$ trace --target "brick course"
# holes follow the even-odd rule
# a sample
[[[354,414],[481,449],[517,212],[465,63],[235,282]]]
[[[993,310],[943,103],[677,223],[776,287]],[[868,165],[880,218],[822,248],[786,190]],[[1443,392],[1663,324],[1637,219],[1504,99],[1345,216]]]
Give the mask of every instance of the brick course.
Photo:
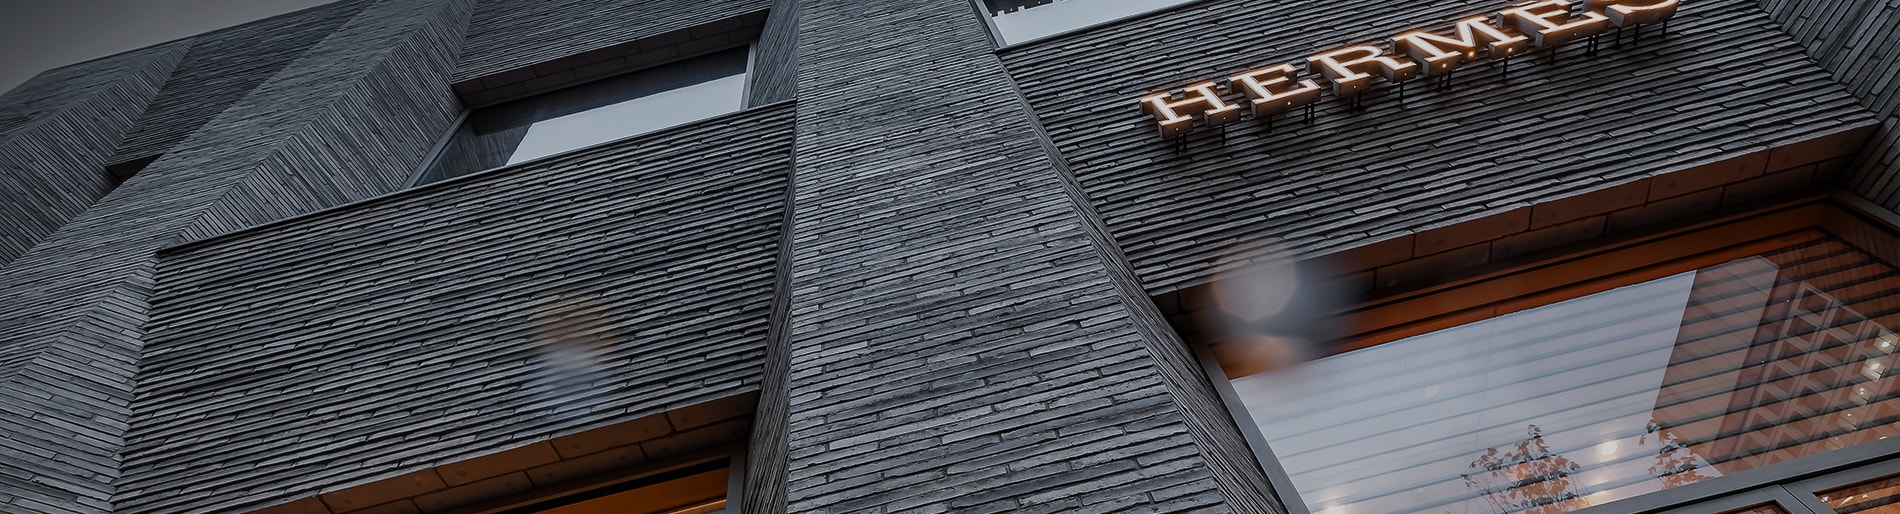
[[[1177,154],[1133,103],[1137,96],[1506,6],[1495,0],[1418,4],[1203,0],[997,51],[977,12],[964,2],[804,0],[351,0],[54,71],[0,99],[0,179],[31,201],[7,202],[0,264],[0,510],[11,512],[436,512],[541,493],[709,451],[748,448],[742,511],[1285,512],[1216,389],[1167,317],[1209,308],[1204,290],[1221,273],[1285,250],[1333,263],[1330,280],[1361,292],[1391,292],[1839,184],[1895,208],[1894,8],[1871,0],[1688,2],[1666,37],[1514,63],[1509,81],[1482,67],[1460,72],[1448,91],[1413,85],[1404,104],[1380,92],[1362,114],[1326,104],[1313,124],[1251,122],[1191,137]],[[748,110],[517,166],[402,190],[464,107],[504,101],[749,41],[757,40]],[[592,396],[546,395],[534,362],[548,329],[607,344]],[[101,167],[153,157],[145,171],[112,190]]]
[[[1874,120],[1841,85],[1815,70],[1798,45],[1749,1],[1713,0],[1690,3],[1670,25],[1668,37],[1609,47],[1593,59],[1572,48],[1555,66],[1540,58],[1513,63],[1509,83],[1482,67],[1458,74],[1454,88],[1440,92],[1415,84],[1403,107],[1391,95],[1371,97],[1368,112],[1347,114],[1329,102],[1311,125],[1282,122],[1274,132],[1251,120],[1229,129],[1225,138],[1209,132],[1191,136],[1186,153],[1177,155],[1135,103],[1144,94],[1298,58],[1339,45],[1371,41],[1432,23],[1495,10],[1504,4],[1470,1],[1428,5],[1368,4],[1342,9],[1337,3],[1245,1],[1195,3],[1169,11],[1006,50],[1002,57],[1149,289],[1158,294],[1211,281],[1217,259],[1248,260],[1278,241],[1309,255],[1326,254],[1439,226],[1629,184],[1675,170],[1872,124]],[[1648,86],[1664,75],[1671,77],[1667,87]],[[1616,200],[1624,204],[1640,199],[1633,193]]]

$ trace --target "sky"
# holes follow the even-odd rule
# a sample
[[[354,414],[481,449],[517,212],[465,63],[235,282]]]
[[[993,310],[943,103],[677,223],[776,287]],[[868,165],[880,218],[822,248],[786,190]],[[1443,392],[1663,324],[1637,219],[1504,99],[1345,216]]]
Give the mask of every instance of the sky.
[[[333,0],[0,0],[0,92],[8,91],[45,70],[156,44],[254,20],[327,3]]]

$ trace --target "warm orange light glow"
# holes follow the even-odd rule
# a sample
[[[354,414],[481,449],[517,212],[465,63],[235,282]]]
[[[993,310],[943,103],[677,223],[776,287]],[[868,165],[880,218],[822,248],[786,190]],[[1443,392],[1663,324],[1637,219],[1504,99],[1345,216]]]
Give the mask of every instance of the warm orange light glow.
[[[1608,18],[1603,14],[1586,10],[1577,18],[1571,18],[1570,3],[1566,0],[1545,0],[1501,11],[1505,18],[1514,22],[1517,30],[1533,36],[1538,47],[1557,45],[1599,34],[1605,31],[1609,25]]]
[[[1269,116],[1286,112],[1295,108],[1316,103],[1320,97],[1320,86],[1312,80],[1297,80],[1297,71],[1292,64],[1283,64],[1276,67],[1253,71],[1232,77],[1232,79],[1251,100],[1254,116],[1259,117]]]
[[[1504,59],[1526,51],[1533,46],[1551,48],[1554,62],[1556,49],[1563,44],[1604,34],[1612,25],[1619,28],[1666,21],[1676,14],[1680,0],[1586,0],[1581,13],[1573,14],[1570,0],[1540,0],[1501,11],[1497,24],[1484,16],[1473,16],[1456,22],[1455,36],[1416,30],[1391,37],[1393,54],[1376,45],[1350,45],[1306,58],[1309,71],[1316,71],[1332,84],[1333,93],[1358,109],[1362,106],[1358,95],[1371,87],[1375,75],[1400,85],[1422,74],[1439,77],[1480,58]],[[1154,93],[1141,98],[1142,108],[1156,118],[1163,138],[1181,137],[1195,129],[1195,119],[1204,119],[1207,126],[1221,126],[1239,119],[1240,108],[1218,96],[1215,82],[1203,82],[1176,92]],[[1295,62],[1233,74],[1228,88],[1248,95],[1255,117],[1271,121],[1273,116],[1318,103],[1320,92],[1314,80],[1300,80]]]
[[[1209,126],[1223,125],[1237,120],[1241,112],[1240,106],[1230,104],[1220,98],[1212,81],[1186,87],[1183,98],[1175,99],[1172,94],[1167,92],[1151,94],[1142,99],[1144,108],[1158,120],[1162,137],[1171,137],[1184,134],[1191,130],[1193,121],[1197,117],[1205,118]]]
[[[1586,11],[1605,15],[1613,26],[1622,27],[1663,22],[1674,16],[1679,8],[1680,0],[1586,0],[1584,7]]]
[[[1419,69],[1418,64],[1397,60],[1376,46],[1362,45],[1338,49],[1308,58],[1334,85],[1335,94],[1343,94],[1359,91],[1371,83],[1371,71],[1377,71],[1390,82],[1402,82],[1416,76]]]
[[[1481,51],[1493,58],[1502,58],[1519,52],[1529,44],[1530,38],[1520,35],[1509,34],[1491,25],[1485,17],[1479,16],[1457,22],[1457,39],[1423,31],[1412,32],[1393,37],[1395,46],[1413,59],[1424,64],[1426,73],[1430,75],[1441,75],[1478,57]]]

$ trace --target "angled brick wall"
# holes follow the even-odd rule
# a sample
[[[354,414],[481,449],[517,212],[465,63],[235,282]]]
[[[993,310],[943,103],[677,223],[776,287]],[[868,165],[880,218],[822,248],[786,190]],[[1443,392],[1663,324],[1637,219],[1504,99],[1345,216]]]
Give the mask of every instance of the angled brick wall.
[[[111,500],[140,350],[156,248],[390,190],[409,176],[432,141],[447,129],[457,110],[444,83],[451,70],[468,9],[462,0],[384,0],[366,9],[277,74],[217,116],[154,163],[0,271],[0,304],[11,306],[0,318],[0,362],[14,369],[0,385],[0,431],[14,435],[0,441],[0,474],[33,486],[7,491],[5,509],[18,512],[104,512]],[[245,190],[273,190],[269,200],[244,198]]]
[[[774,276],[790,146],[790,108],[782,106],[730,115],[663,134],[639,138],[517,168],[476,175],[164,252],[127,446],[120,507],[123,512],[225,511],[329,491],[757,389]],[[545,349],[574,336],[599,345],[599,365],[570,376],[550,374]],[[348,507],[365,508],[380,502],[357,501]]]
[[[370,4],[372,0],[347,0],[204,34],[191,39],[191,48],[160,92],[119,147],[112,160],[114,164],[162,154],[273,76]]]
[[[753,106],[792,99],[796,91],[798,29],[799,25],[797,0],[773,0],[771,7],[755,48],[752,67],[752,83],[749,101]]]
[[[791,345],[790,336],[792,229],[789,222],[781,224],[772,305],[761,365],[761,387],[747,450],[742,496],[737,502],[740,512],[785,512],[787,508],[787,478],[790,456],[789,430]],[[751,80],[751,105],[795,98],[798,73],[797,51],[799,24],[800,0],[775,0],[755,50]],[[791,220],[794,190],[788,182],[782,220]]]
[[[676,50],[687,54],[702,53],[744,41],[708,40],[697,38],[690,28],[699,26],[701,31],[716,31],[725,27],[704,27],[707,23],[764,10],[772,0],[584,0],[553,2],[540,0],[478,0],[455,80],[488,77],[497,85],[514,82],[510,75],[534,78],[533,66],[642,39],[655,48],[699,39],[696,45]]]
[[[369,7],[325,41],[314,46],[273,79],[217,117],[199,134],[173,148],[188,160],[210,158],[203,173],[243,173],[229,185],[173,243],[196,240],[401,189],[409,185],[416,171],[463,108],[443,84],[459,51],[468,15],[467,0],[386,0]],[[167,155],[147,169],[173,164]]]
[[[1008,50],[1002,57],[1148,289],[1157,294],[1208,282],[1222,267],[1243,265],[1275,240],[1314,255],[1402,236],[1445,223],[1497,214],[1870,124],[1874,119],[1849,93],[1814,66],[1799,45],[1748,0],[1687,1],[1666,37],[1606,49],[1593,59],[1572,48],[1554,66],[1540,56],[1513,62],[1508,84],[1494,68],[1462,71],[1447,91],[1414,84],[1403,107],[1392,96],[1373,96],[1367,112],[1348,114],[1329,101],[1311,126],[1284,121],[1270,134],[1263,123],[1243,121],[1226,134],[1198,133],[1180,155],[1156,134],[1152,121],[1136,104],[1141,95],[1283,62],[1345,44],[1373,42],[1400,32],[1503,8],[1509,2],[1469,1],[1434,4],[1239,1],[1207,2]]]
[[[1853,172],[1841,180],[1843,185],[1890,210],[1900,210],[1900,74],[1894,70],[1900,70],[1900,5],[1874,0],[1833,0],[1811,1],[1761,0],[1762,7],[1806,49],[1807,53],[1838,80],[1867,107],[1884,120],[1883,126]]]
[[[714,11],[711,19],[689,18],[670,20],[680,25],[665,25],[621,36],[619,43],[606,46],[588,45],[551,49],[548,53],[517,56],[523,61],[517,66],[459,78],[451,86],[469,106],[481,107],[537,95],[618,75],[734,48],[742,48],[758,39],[768,15],[764,10],[749,11]],[[558,23],[560,15],[576,15],[568,9],[541,13],[552,23]],[[773,98],[753,105],[763,105],[788,98]]]
[[[705,442],[751,437],[744,511],[1281,512],[1259,466],[1165,314],[1185,311],[1183,296],[1275,239],[1307,252],[1362,259],[1341,278],[1367,289],[1408,287],[1465,268],[1845,180],[1876,200],[1894,190],[1892,124],[1890,9],[1873,2],[1690,1],[1666,39],[1516,63],[1509,83],[1482,68],[1460,73],[1450,91],[1414,86],[1406,105],[1375,95],[1369,113],[1345,114],[1329,103],[1313,125],[1243,123],[1225,135],[1199,134],[1177,155],[1133,102],[1140,95],[1505,6],[1506,0],[1467,0],[1429,5],[1256,0],[1206,0],[997,52],[969,2],[801,0],[351,0],[81,66],[0,99],[0,168],[57,163],[70,177],[119,160],[164,155],[106,197],[73,202],[0,275],[0,512],[438,512],[492,496],[545,488]],[[750,110],[531,164],[397,193],[462,110],[743,42],[757,35]],[[607,365],[566,382],[541,372],[546,340],[594,343]],[[702,403],[752,404],[757,414],[697,423],[673,418]],[[91,130],[80,145],[45,145],[58,122]],[[1849,165],[1882,120],[1879,150]],[[566,448],[602,433],[617,444]]]
[[[118,183],[105,169],[113,150],[156,94],[192,42],[179,41],[49,71],[0,97],[0,269],[112,190]]]
[[[1266,508],[1257,504],[1229,503],[1199,440],[1112,278],[996,57],[975,10],[964,2],[897,2],[869,9],[859,2],[804,1],[799,16],[798,133],[792,216],[788,509],[793,512],[924,511],[1101,512],[1136,510],[1217,512]]]

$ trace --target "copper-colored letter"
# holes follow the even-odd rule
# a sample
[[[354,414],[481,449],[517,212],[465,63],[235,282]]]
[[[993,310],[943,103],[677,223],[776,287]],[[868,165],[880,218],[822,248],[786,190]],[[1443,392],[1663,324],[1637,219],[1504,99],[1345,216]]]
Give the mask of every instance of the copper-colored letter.
[[[1308,58],[1334,85],[1335,93],[1341,95],[1362,90],[1370,84],[1371,75],[1366,71],[1370,68],[1376,68],[1385,79],[1395,83],[1411,79],[1417,75],[1419,66],[1414,63],[1398,61],[1376,46],[1363,45],[1343,48]]]
[[[1546,47],[1562,44],[1602,33],[1609,26],[1606,15],[1585,10],[1579,18],[1571,19],[1568,0],[1546,0],[1515,7],[1502,12],[1505,18],[1514,21],[1517,29],[1534,37],[1536,45]]]
[[[1296,80],[1296,68],[1291,64],[1283,64],[1276,67],[1253,71],[1232,77],[1233,81],[1241,85],[1240,89],[1251,99],[1254,115],[1259,119],[1318,102],[1320,95],[1320,86],[1310,80]]]
[[[1528,45],[1530,39],[1524,36],[1509,34],[1489,24],[1485,17],[1479,16],[1460,21],[1457,25],[1458,35],[1456,39],[1422,31],[1412,32],[1393,37],[1395,47],[1407,53],[1409,57],[1424,64],[1426,73],[1430,75],[1440,75],[1477,58],[1481,50],[1493,59],[1512,56]]]
[[[1241,112],[1240,107],[1223,101],[1215,90],[1214,82],[1206,82],[1186,87],[1183,98],[1176,99],[1168,92],[1155,93],[1141,98],[1143,108],[1158,120],[1162,137],[1178,136],[1186,133],[1192,129],[1192,123],[1196,116],[1204,117],[1210,126],[1223,125],[1237,120]]]
[[[1586,11],[1604,14],[1608,19],[1610,24],[1617,27],[1626,27],[1663,22],[1673,17],[1677,12],[1680,4],[1679,0],[1586,0],[1584,6]]]

